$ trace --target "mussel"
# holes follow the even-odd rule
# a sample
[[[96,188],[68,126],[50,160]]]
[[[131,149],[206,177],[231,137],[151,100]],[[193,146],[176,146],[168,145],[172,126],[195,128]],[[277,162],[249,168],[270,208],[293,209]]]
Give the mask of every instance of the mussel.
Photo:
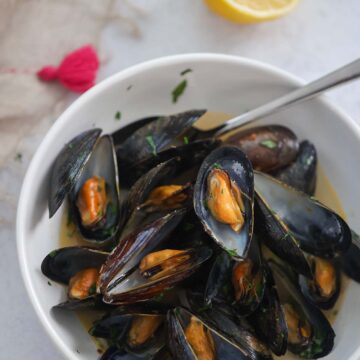
[[[179,307],[169,311],[167,316],[168,326],[168,342],[169,348],[174,358],[183,360],[187,359],[191,360],[202,359],[210,360],[221,359],[225,359],[229,360],[236,359],[256,359],[260,357],[251,357],[246,348],[240,346],[238,342],[228,335],[216,329],[213,325],[206,322],[188,310]],[[241,342],[244,346],[245,339]]]
[[[314,195],[316,187],[317,171],[317,154],[314,144],[306,140],[301,142],[299,147],[299,151],[295,161],[285,168],[280,169],[272,173],[272,175],[284,183],[285,183],[296,189],[305,193],[311,196]]]
[[[231,145],[239,147],[247,156],[256,170],[267,172],[287,166],[296,158],[299,146],[296,136],[291,130],[283,126],[277,125],[268,125],[266,126],[253,127],[236,133],[225,140],[225,143]]]
[[[340,257],[340,264],[341,268],[346,275],[360,284],[360,236],[356,232],[352,230],[351,232],[352,236],[352,243],[350,247],[347,252]]]
[[[165,344],[164,329],[165,309],[148,307],[146,306],[128,307],[120,307],[106,315],[101,319],[95,322],[89,332],[93,336],[104,339],[109,343],[123,349],[127,352],[143,358],[150,358],[160,350]]]
[[[327,259],[323,259],[318,257],[310,256],[309,261],[312,267],[313,277],[309,279],[301,275],[299,277],[299,285],[303,294],[306,298],[309,301],[318,307],[326,310],[332,308],[335,304],[339,296],[341,287],[341,278],[338,263]]]
[[[97,293],[97,283],[99,276],[99,272],[100,268],[107,258],[108,253],[94,249],[83,247],[67,247],[53,251],[45,257],[41,265],[42,273],[50,279],[68,286],[68,300],[54,307],[72,310],[80,308],[102,308],[103,304]]]
[[[107,135],[100,137],[101,130],[95,129],[82,133],[66,144],[56,159],[51,175],[51,184],[49,202],[50,217],[53,216],[67,195],[69,195],[70,211],[75,214],[75,221],[84,239],[104,246],[110,243],[117,234],[120,223],[120,196],[118,182],[118,173],[116,157],[112,138]]]
[[[246,256],[251,241],[253,230],[253,174],[251,164],[242,151],[234,147],[227,146],[215,150],[205,159],[200,168],[197,178],[194,190],[194,207],[196,213],[203,225],[205,230],[224,250],[231,251],[234,257],[238,258],[242,258]]]
[[[300,273],[308,277],[312,277],[312,272],[304,251],[319,257],[332,258],[346,251],[350,245],[351,235],[349,227],[341,217],[311,197],[290,187],[267,175],[255,171],[255,179],[257,228],[265,242],[275,253],[290,264]]]
[[[319,309],[307,302],[289,276],[287,271],[280,265],[270,260],[269,265],[273,275],[284,316],[287,330],[287,346],[289,350],[303,358],[310,359],[318,358],[326,356],[333,349],[335,334],[331,326],[326,318]]]

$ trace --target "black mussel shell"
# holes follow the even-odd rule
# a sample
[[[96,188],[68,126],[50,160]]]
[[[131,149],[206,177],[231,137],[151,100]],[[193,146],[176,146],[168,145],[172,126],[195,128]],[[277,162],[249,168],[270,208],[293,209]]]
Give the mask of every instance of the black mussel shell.
[[[69,299],[54,306],[53,305],[53,309],[68,310],[68,311],[87,310],[94,310],[105,311],[111,309],[112,307],[102,301],[102,296],[100,295],[93,295],[83,299]]]
[[[41,267],[42,273],[51,280],[65,284],[68,284],[69,280],[78,272],[87,268],[100,268],[105,261],[108,255],[108,253],[100,251],[99,250],[86,247],[76,247],[67,247],[54,250],[47,255],[42,262]]]
[[[104,292],[104,301],[107,303],[119,303],[121,304],[147,300],[152,298],[163,291],[174,286],[196,272],[200,266],[212,256],[212,250],[207,247],[201,247],[192,249],[184,250],[186,252],[184,253],[176,255],[164,261],[168,261],[172,264],[176,264],[172,267],[172,272],[154,280],[152,279],[146,279],[141,275],[137,266],[133,267],[122,281],[113,281]],[[188,257],[187,262],[178,262],[176,258],[183,258],[185,253]]]
[[[316,281],[315,277],[316,273],[314,268],[313,275],[312,279],[309,279],[301,275],[299,277],[299,285],[303,295],[310,302],[316,306],[322,309],[327,310],[332,308],[335,304],[339,296],[341,288],[341,275],[340,271],[339,266],[336,262],[330,260],[318,259],[324,263],[329,263],[329,266],[331,266],[334,272],[333,274],[334,278],[334,289],[330,294],[326,295],[322,293]],[[310,262],[314,267],[316,259],[313,256],[310,260]]]
[[[248,268],[250,273],[249,276],[243,273],[241,279],[237,279],[238,285],[241,288],[239,298],[236,298],[236,288],[234,293],[236,304],[234,305],[239,313],[244,316],[248,315],[255,311],[262,301],[265,289],[265,280],[266,282],[263,266],[263,261],[257,237],[253,236],[247,256],[244,260],[236,261],[232,270],[232,285],[234,288],[236,267],[244,265]]]
[[[89,334],[95,337],[106,339],[108,343],[115,344],[120,348],[125,348],[128,352],[133,354],[142,358],[144,357],[149,358],[155,354],[165,345],[165,341],[163,331],[163,325],[143,344],[132,348],[127,342],[127,336],[133,320],[135,316],[142,316],[146,317],[163,316],[165,321],[166,310],[159,307],[155,308],[148,307],[146,306],[137,306],[119,307],[99,320],[95,321],[91,329],[89,330]]]
[[[142,258],[159,246],[178,225],[180,223],[186,212],[183,208],[179,210],[175,210],[157,219],[144,227],[140,230],[135,231],[124,237],[111,253],[108,257],[105,263],[100,270],[99,285],[102,293],[105,293],[122,281],[140,262]]]
[[[178,307],[169,311],[167,316],[168,328],[168,346],[174,358],[184,360],[186,359],[191,360],[195,360],[199,359],[192,348],[185,334],[185,330],[189,323],[191,318],[194,318],[205,326],[214,343],[215,359],[225,359],[229,360],[238,359],[251,359],[243,348],[240,347],[232,338],[216,329],[211,326],[211,324],[205,322],[197,316],[184,308]]]
[[[137,120],[123,127],[116,131],[111,134],[114,144],[116,150],[119,145],[120,145],[127,140],[129,136],[131,136],[134,132],[150,123],[159,119],[159,116],[156,116],[152,117],[148,117]]]
[[[360,283],[360,236],[355,232],[351,230],[352,236],[352,243],[348,251],[343,254],[340,258],[340,265],[342,270],[345,274],[356,282]]]
[[[311,327],[311,333],[308,339],[305,341],[295,344],[288,341],[288,350],[306,359],[315,359],[323,357],[330,353],[334,345],[335,334],[329,322],[320,310],[316,307],[307,302],[296,285],[292,281],[287,272],[282,266],[272,261],[269,261],[269,265],[271,269],[275,282],[278,294],[282,307],[286,304],[290,304],[297,312],[302,322],[306,321]]]
[[[269,206],[257,192],[255,195],[255,216],[256,220],[255,225],[255,232],[273,252],[285,261],[286,261],[299,273],[311,278],[312,274],[311,267],[303,251],[302,251],[298,242],[292,235],[286,225],[283,224]]]
[[[205,306],[211,306],[214,299],[224,299],[225,302],[229,298],[233,299],[232,283],[231,282],[233,262],[231,257],[226,251],[221,251],[216,257],[211,269],[208,277],[204,294],[204,302]]]
[[[349,247],[351,243],[351,233],[349,227],[341,217],[311,197],[288,186],[271,177],[255,171],[255,190],[258,198],[261,198],[268,209],[263,220],[267,220],[268,213],[271,212],[278,221],[284,227],[289,230],[286,235],[294,238],[302,250],[316,256],[328,258],[332,258],[345,252]]]
[[[173,358],[168,348],[167,347],[163,347],[154,357],[153,360],[172,360]]]
[[[138,178],[157,165],[170,159],[175,158],[179,158],[180,165],[178,168],[177,173],[182,172],[201,163],[210,152],[220,145],[220,140],[212,139],[207,139],[203,140],[200,140],[177,146],[173,146],[160,152],[153,156],[132,165],[127,170],[128,176],[136,179]]]
[[[207,111],[204,110],[193,110],[182,113],[161,117],[157,120],[149,123],[137,130],[122,143],[117,149],[117,155],[120,163],[128,164],[132,164],[149,157],[155,155],[162,150],[176,138],[186,131]]]
[[[250,162],[242,151],[235,147],[226,146],[214,150],[211,154],[206,157],[199,170],[194,190],[194,208],[196,213],[203,225],[205,230],[215,241],[222,248],[227,251],[231,250],[234,258],[242,258],[246,256],[251,240],[253,232],[253,200],[254,196],[253,187],[253,174],[252,167]],[[212,170],[217,168],[226,172],[229,177],[237,186],[240,189],[244,206],[244,216],[245,220],[244,225],[239,233],[235,231],[227,224],[220,223],[213,217],[207,205],[207,182],[208,176]]]
[[[275,171],[272,175],[284,183],[285,183],[296,189],[305,193],[311,196],[314,195],[316,187],[317,169],[317,154],[315,146],[310,142],[306,140],[300,143],[299,151],[297,157],[295,161],[285,168]]]
[[[74,138],[64,146],[56,158],[56,159],[51,171],[50,182],[50,191],[48,203],[50,219],[54,215],[63,202],[66,196],[70,193],[80,176],[84,166],[89,159],[92,152],[102,131],[101,129],[93,129],[84,132]]]
[[[273,353],[279,356],[284,355],[287,349],[287,342],[288,332],[284,313],[280,303],[273,277],[268,267],[265,268],[266,282],[265,289],[262,302],[255,312],[249,318],[250,322],[254,325],[255,331],[259,338],[269,346]]]
[[[106,244],[110,242],[117,236],[119,227],[121,223],[120,192],[118,182],[118,171],[115,152],[112,140],[108,134],[99,139],[88,161],[83,167],[82,171],[71,193],[70,199],[75,215],[76,222],[82,235],[87,240],[96,243]],[[82,225],[80,215],[76,204],[76,200],[79,192],[85,181],[95,175],[104,178],[106,183],[107,207],[104,219],[100,225],[94,228],[87,228]]]
[[[236,133],[225,140],[225,143],[231,145],[239,147],[247,156],[256,170],[267,172],[289,165],[296,158],[299,146],[296,136],[291,130],[283,126],[277,125],[269,125],[265,126],[262,126],[250,128]]]

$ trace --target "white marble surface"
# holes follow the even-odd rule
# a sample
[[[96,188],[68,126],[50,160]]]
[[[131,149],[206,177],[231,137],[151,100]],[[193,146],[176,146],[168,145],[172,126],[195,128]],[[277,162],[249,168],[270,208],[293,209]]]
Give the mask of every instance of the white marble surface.
[[[251,26],[240,26],[229,23],[209,12],[200,0],[136,0],[132,1],[144,8],[144,14],[130,13],[140,27],[141,37],[132,37],[124,26],[112,22],[103,32],[101,42],[101,51],[108,60],[101,70],[98,78],[102,79],[133,64],[164,55],[195,52],[212,52],[230,54],[253,58],[278,66],[307,80],[313,79],[360,56],[358,41],[360,37],[360,4],[358,0],[349,0],[342,2],[335,0],[302,0],[295,12],[284,18],[274,22]],[[50,121],[24,141],[23,147],[24,151],[22,161],[14,160],[11,169],[0,169],[0,189],[5,190],[6,196],[0,200],[0,253],[2,257],[0,264],[0,286],[2,290],[0,298],[0,350],[0,359],[61,359],[61,356],[46,335],[30,304],[22,282],[17,261],[14,226],[17,199],[23,174],[36,147],[44,135],[49,125]],[[360,81],[347,87],[331,92],[330,97],[345,110],[360,124]]]

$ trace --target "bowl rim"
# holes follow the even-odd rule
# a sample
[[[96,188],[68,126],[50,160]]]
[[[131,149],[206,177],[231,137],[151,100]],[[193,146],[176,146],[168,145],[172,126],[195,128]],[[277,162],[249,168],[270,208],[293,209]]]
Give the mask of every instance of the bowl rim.
[[[42,308],[38,300],[38,296],[34,288],[31,278],[31,273],[27,259],[25,246],[26,238],[25,229],[26,227],[25,216],[28,210],[28,198],[31,191],[31,184],[36,175],[36,170],[40,165],[40,161],[44,153],[58,133],[63,123],[67,121],[78,109],[91,100],[104,90],[110,87],[114,84],[134,75],[139,72],[147,71],[154,67],[158,67],[179,64],[185,61],[219,63],[220,66],[226,63],[258,69],[279,77],[296,86],[300,86],[306,83],[302,79],[294,75],[275,66],[260,61],[238,56],[212,53],[189,53],[191,54],[172,55],[149,60],[124,69],[110,76],[96,85],[73,102],[59,117],[46,134],[36,151],[30,163],[25,175],[20,194],[18,203],[16,221],[16,238],[18,258],[22,276],[31,303],[43,327],[62,355],[69,359],[78,360],[78,358],[63,340],[52,326],[47,317],[49,317]],[[323,94],[316,99],[335,113],[360,141],[360,126],[338,106],[332,104]],[[352,356],[354,359],[360,352],[360,348]]]

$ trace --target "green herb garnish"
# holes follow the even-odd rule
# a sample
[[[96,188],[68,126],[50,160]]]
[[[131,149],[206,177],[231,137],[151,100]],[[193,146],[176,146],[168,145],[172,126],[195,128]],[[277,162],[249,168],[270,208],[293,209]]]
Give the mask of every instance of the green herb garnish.
[[[96,292],[96,285],[95,283],[89,288],[88,293],[90,295],[94,295]]]
[[[222,166],[218,163],[216,161],[213,165],[214,168],[218,169],[222,169]]]
[[[18,152],[15,156],[15,161],[22,162],[22,154]]]
[[[160,302],[158,301],[162,301],[165,295],[165,291],[162,292],[156,295],[152,298],[152,300],[156,301]]]
[[[54,257],[57,255],[58,250],[54,250],[50,252],[49,255],[49,256],[53,258]]]
[[[190,68],[188,68],[184,70],[179,74],[182,76],[186,75],[186,74],[191,72],[194,71]]]
[[[156,144],[155,143],[152,136],[150,135],[145,137],[147,138],[146,139],[149,145],[152,150],[152,154],[155,155],[157,154]]]
[[[53,286],[52,285],[50,281],[47,281],[47,283],[49,286]]]
[[[184,136],[183,140],[184,142],[184,144],[189,144],[189,140],[187,136]]]
[[[236,249],[226,249],[226,252],[232,257],[237,256],[237,252]]]
[[[276,141],[269,139],[265,140],[264,140],[260,142],[260,146],[261,145],[270,149],[274,149],[277,148],[278,144]]]
[[[122,115],[120,111],[117,111],[115,115],[115,119],[118,120],[120,120]]]
[[[172,92],[172,99],[173,103],[175,103],[177,102],[179,97],[183,94],[187,86],[187,80],[184,80],[178,84],[174,89]]]

